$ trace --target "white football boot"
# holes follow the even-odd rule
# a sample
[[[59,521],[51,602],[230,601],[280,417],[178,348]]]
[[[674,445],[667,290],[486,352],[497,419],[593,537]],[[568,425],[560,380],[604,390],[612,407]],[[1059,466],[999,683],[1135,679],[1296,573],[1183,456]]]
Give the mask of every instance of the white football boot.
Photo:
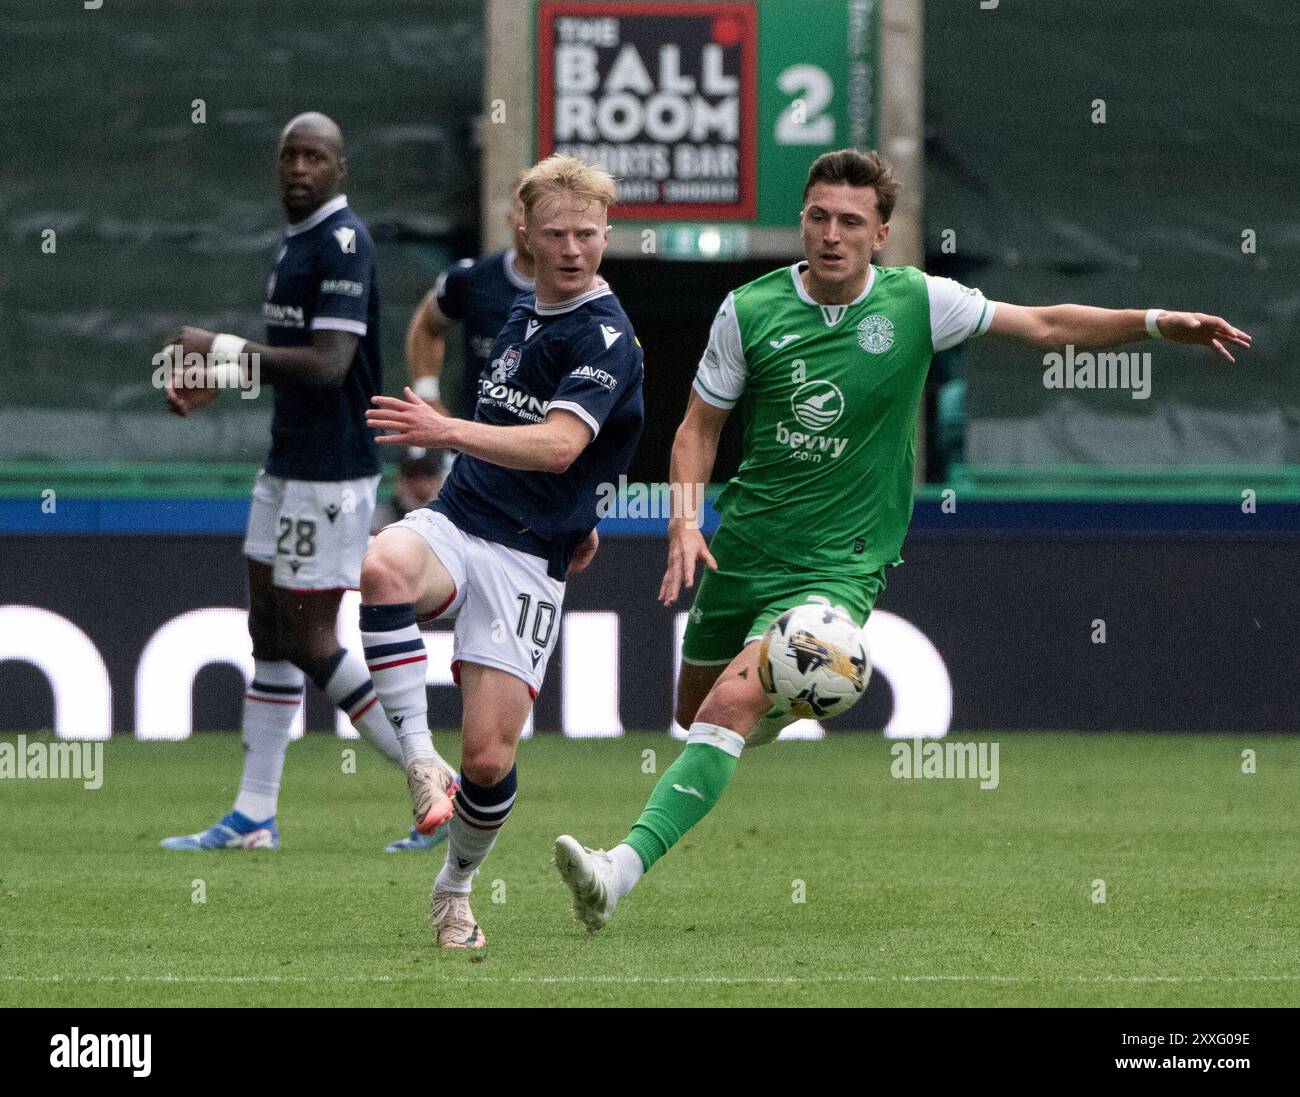
[[[432,898],[432,915],[437,931],[437,945],[442,948],[482,948],[486,943],[486,939],[475,919],[469,905],[469,895],[434,891]]]
[[[771,707],[759,720],[746,738],[745,743],[746,748],[754,748],[774,742],[784,729],[796,721],[796,717],[776,707]]]
[[[449,821],[455,812],[453,798],[458,788],[456,774],[431,760],[417,760],[405,767],[407,783],[412,799],[415,830],[424,835],[430,835]]]
[[[573,897],[573,911],[575,918],[585,925],[589,933],[594,933],[607,924],[618,901],[618,894],[615,886],[616,870],[610,853],[603,850],[592,850],[583,846],[571,836],[563,835],[555,840],[553,862]]]

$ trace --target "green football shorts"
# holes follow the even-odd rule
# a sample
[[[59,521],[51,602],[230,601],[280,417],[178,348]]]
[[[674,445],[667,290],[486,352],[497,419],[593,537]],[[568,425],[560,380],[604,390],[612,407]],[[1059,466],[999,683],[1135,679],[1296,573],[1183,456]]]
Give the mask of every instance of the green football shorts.
[[[786,610],[810,601],[823,601],[845,610],[854,621],[863,626],[886,583],[884,567],[866,576],[854,577],[790,569],[777,570],[780,565],[728,532],[724,524],[714,536],[709,548],[718,564],[718,571],[703,567],[683,638],[683,662],[698,665],[720,665],[729,663],[749,641],[759,639],[774,620]]]

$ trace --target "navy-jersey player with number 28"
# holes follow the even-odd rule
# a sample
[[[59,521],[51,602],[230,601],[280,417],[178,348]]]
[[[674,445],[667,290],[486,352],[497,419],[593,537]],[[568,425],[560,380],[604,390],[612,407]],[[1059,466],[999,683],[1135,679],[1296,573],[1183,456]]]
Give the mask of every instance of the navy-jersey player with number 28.
[[[435,501],[379,532],[362,563],[361,631],[367,661],[380,701],[398,732],[417,829],[425,833],[450,820],[447,860],[434,885],[433,908],[439,946],[478,948],[486,941],[468,905],[472,878],[490,849],[516,798],[516,745],[556,643],[567,575],[584,569],[595,554],[599,490],[626,472],[641,431],[643,356],[629,321],[608,285],[596,275],[608,238],[607,210],[616,197],[613,177],[572,157],[553,156],[529,170],[519,190],[526,214],[520,231],[536,262],[536,293],[518,298],[480,377],[474,421],[442,416],[407,388],[405,400],[376,396],[366,422],[389,432],[380,442],[456,449],[461,455]],[[461,779],[434,749],[426,720],[426,651],[417,620],[455,617],[453,670],[463,694]]]
[[[164,839],[164,847],[179,850],[278,848],[277,803],[283,764],[308,677],[349,716],[355,727],[395,763],[401,752],[359,655],[340,646],[334,628],[343,590],[357,588],[380,476],[377,445],[364,419],[369,400],[382,387],[375,246],[341,189],[348,172],[342,133],[332,119],[314,112],[292,118],[280,136],[277,157],[282,203],[289,222],[268,283],[263,310],[268,340],[263,344],[187,326],[167,345],[208,360],[197,387],[186,387],[187,375],[175,371],[166,392],[170,409],[183,418],[210,404],[220,393],[219,370],[244,372],[251,361],[275,388],[271,451],[255,482],[244,550],[248,566],[253,670],[243,711],[244,768],[235,803],[228,815],[199,833]]]

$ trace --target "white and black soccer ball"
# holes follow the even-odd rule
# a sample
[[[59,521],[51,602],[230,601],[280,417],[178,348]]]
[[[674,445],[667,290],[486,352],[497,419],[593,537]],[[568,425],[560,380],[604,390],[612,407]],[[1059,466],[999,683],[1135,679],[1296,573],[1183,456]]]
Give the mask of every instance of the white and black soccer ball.
[[[761,642],[758,666],[760,683],[774,706],[800,718],[822,719],[838,715],[856,703],[864,693],[871,669],[863,632],[843,610],[816,603],[808,603],[784,612],[768,629]]]

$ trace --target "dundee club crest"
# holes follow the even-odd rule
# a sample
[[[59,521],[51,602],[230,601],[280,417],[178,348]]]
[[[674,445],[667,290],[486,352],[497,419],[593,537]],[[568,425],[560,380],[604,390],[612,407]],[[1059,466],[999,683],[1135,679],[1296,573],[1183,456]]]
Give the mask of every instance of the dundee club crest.
[[[510,345],[501,357],[494,360],[492,364],[492,380],[496,383],[502,383],[513,376],[519,366],[521,355],[520,349]]]

